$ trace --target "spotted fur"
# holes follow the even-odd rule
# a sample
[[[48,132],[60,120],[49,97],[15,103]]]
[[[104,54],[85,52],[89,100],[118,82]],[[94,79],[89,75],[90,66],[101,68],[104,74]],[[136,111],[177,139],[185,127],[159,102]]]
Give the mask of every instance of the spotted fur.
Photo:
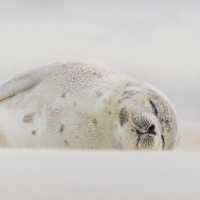
[[[0,87],[0,146],[4,147],[43,148],[62,148],[109,149],[113,148],[126,149],[152,149],[157,150],[173,148],[177,140],[178,132],[176,115],[172,106],[168,99],[161,93],[145,82],[137,81],[132,78],[95,63],[74,61],[62,64],[55,64],[35,69],[17,76],[1,86]]]

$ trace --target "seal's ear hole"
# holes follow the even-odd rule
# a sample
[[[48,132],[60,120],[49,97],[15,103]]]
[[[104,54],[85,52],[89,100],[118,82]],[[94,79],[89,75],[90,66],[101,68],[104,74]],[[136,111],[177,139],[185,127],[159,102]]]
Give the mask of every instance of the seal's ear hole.
[[[119,117],[121,126],[123,126],[127,121],[128,123],[129,115],[128,111],[124,108],[122,108],[119,114]]]

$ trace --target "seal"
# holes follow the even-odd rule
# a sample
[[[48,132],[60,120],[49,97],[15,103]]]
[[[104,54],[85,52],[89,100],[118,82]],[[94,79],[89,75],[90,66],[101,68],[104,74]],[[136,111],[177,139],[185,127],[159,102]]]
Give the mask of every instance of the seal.
[[[0,146],[14,148],[51,148],[106,149],[133,149],[156,150],[169,149],[173,148],[176,143],[178,135],[178,131],[177,118],[174,110],[168,99],[160,92],[148,83],[137,80],[110,69],[94,63],[74,61],[61,64],[55,64],[38,68],[17,76],[6,83],[0,86]]]

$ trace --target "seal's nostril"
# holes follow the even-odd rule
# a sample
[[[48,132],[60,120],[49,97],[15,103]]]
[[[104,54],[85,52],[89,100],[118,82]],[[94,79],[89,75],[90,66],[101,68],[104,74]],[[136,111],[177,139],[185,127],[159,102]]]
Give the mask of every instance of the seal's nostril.
[[[155,125],[152,125],[148,128],[148,132],[151,132],[155,130]]]
[[[155,129],[155,125],[151,125],[148,129],[148,134],[151,134],[156,135],[156,132],[154,131]]]

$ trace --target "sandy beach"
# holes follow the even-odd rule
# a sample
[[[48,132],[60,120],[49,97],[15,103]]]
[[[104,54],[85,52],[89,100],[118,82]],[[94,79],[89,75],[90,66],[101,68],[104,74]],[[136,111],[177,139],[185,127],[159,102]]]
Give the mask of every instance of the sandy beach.
[[[175,148],[175,150],[189,151],[198,150],[196,151],[200,150],[200,131],[196,130],[197,131],[192,131],[193,130],[189,131],[182,131],[180,134],[177,144]]]
[[[6,200],[14,200],[18,199],[23,200],[29,199],[46,200],[52,200],[56,199],[61,200],[67,199],[76,200],[87,200],[114,199],[118,200],[145,199],[184,199],[182,200],[192,199],[196,200],[200,198],[199,188],[200,186],[200,176],[198,172],[200,166],[199,157],[200,152],[180,151],[156,153],[150,152],[95,152],[82,152],[78,151],[74,152],[56,151],[13,151],[0,151],[1,165],[0,178],[1,187],[0,189],[1,199]]]
[[[142,151],[86,151],[75,150],[71,151],[63,150],[27,150],[22,149],[6,150],[0,150],[0,178],[0,195],[2,200],[56,200],[62,200],[66,199],[75,200],[113,200],[130,200],[134,199],[141,200],[151,199],[174,200],[180,199],[185,200],[191,199],[196,200],[200,199],[200,175],[198,172],[200,168],[200,136],[198,132],[192,133],[185,133],[181,135],[178,145],[174,150],[162,152]]]

